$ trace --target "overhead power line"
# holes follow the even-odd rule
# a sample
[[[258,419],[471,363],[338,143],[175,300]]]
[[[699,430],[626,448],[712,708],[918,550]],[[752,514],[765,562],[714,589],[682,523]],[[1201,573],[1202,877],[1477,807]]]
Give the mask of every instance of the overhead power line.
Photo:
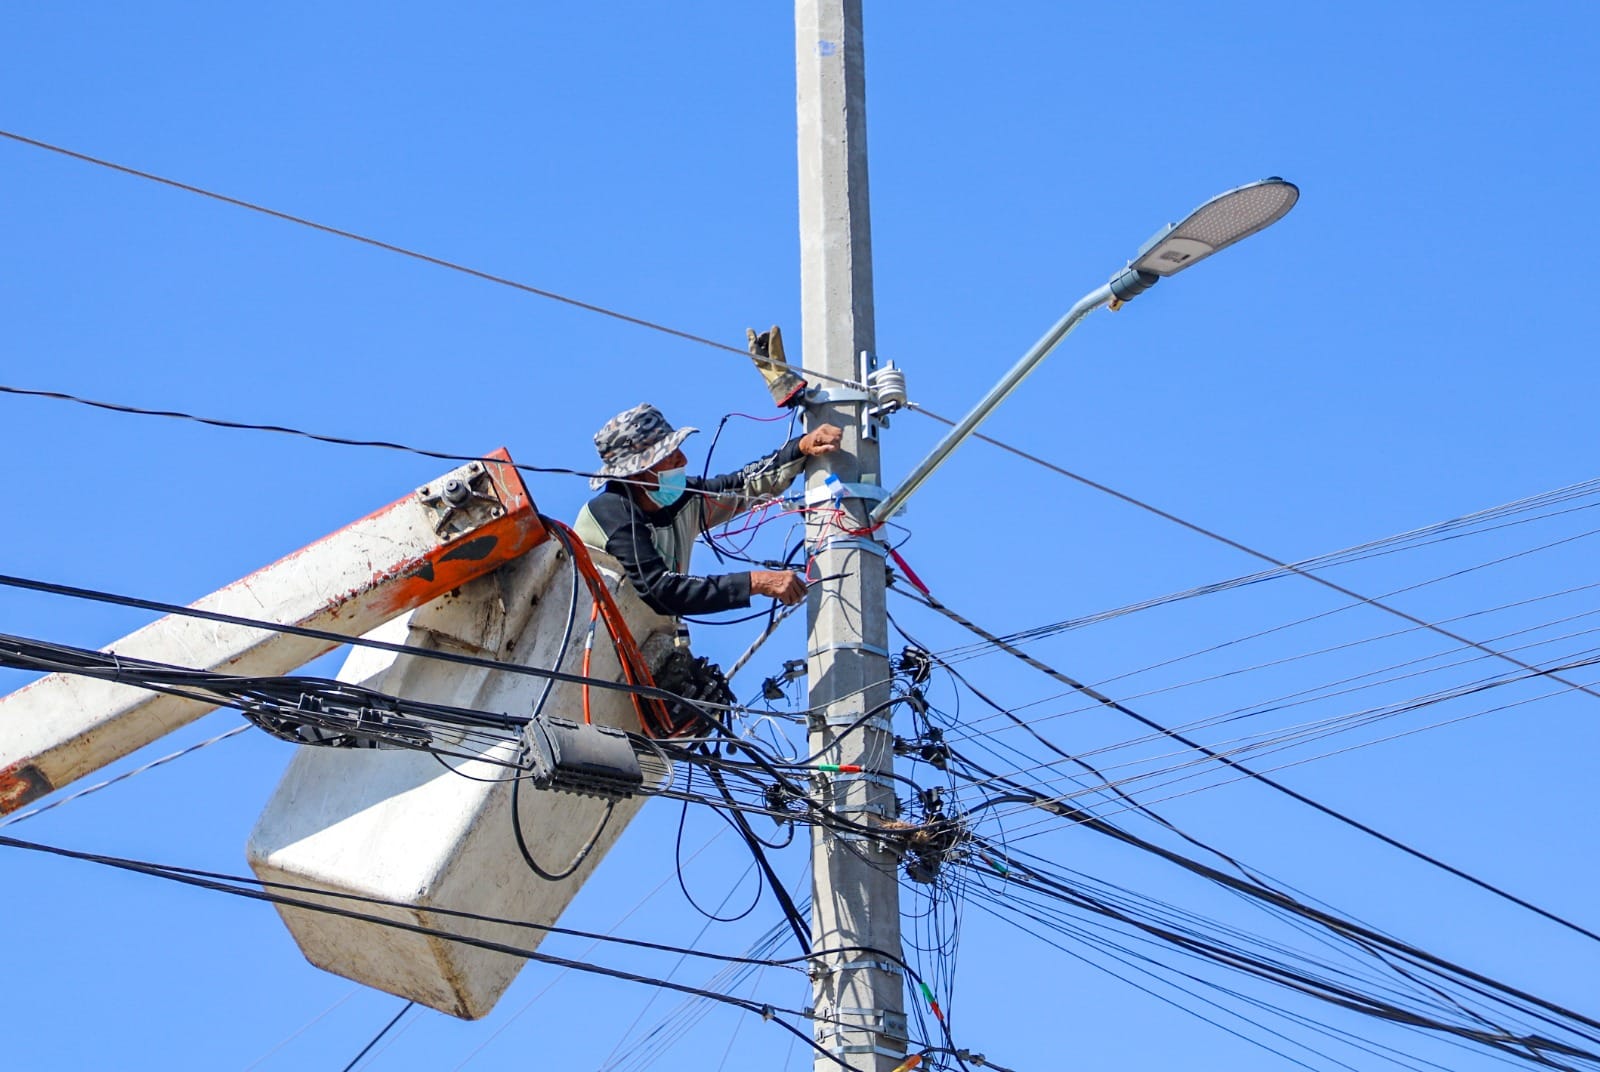
[[[0,136],[18,143],[196,195],[403,256],[492,283],[742,357],[750,357],[746,350],[710,338],[465,265],[242,199],[26,136],[12,131],[0,129]],[[804,376],[856,386],[856,382],[800,367],[785,366]]]
[[[1589,1041],[1600,1041],[1600,1020],[1481,974],[1330,911],[1321,910],[1257,880],[1239,878],[1138,837],[1098,817],[1063,804],[1023,784],[993,774],[966,757],[952,753],[957,762],[1009,791],[979,807],[1016,802],[1036,807],[1179,866],[1222,887],[1244,895],[1272,909],[1286,911],[1314,923],[1384,959],[1409,979],[1412,969],[1481,996],[1522,1015],[1530,1015],[1574,1032]],[[1006,881],[1065,896],[1069,902],[1137,927],[1150,935],[1254,975],[1356,1011],[1448,1033],[1480,1042],[1552,1067],[1563,1067],[1545,1059],[1545,1051],[1600,1062],[1600,1054],[1536,1036],[1519,1037],[1427,1020],[1331,980],[1318,980],[1300,971],[1288,970],[1255,956],[1243,956],[1214,942],[1198,942],[1172,928],[1143,921],[1051,878],[1032,865],[1017,866],[1013,853],[997,843],[977,842],[990,857],[1007,862]]]
[[[247,732],[254,727],[247,723],[151,761],[115,776],[26,811],[0,818],[0,827],[9,826],[96,792],[230,738]]]
[[[578,684],[660,700],[690,702],[703,711],[745,711],[743,706],[722,704],[708,699],[691,699],[659,688],[573,674],[445,650],[376,640],[366,636],[352,636],[315,628],[205,610],[195,607],[29,578],[0,574],[0,586],[167,614],[218,622],[322,640],[337,646],[348,645],[437,660],[465,666],[501,671],[547,680]],[[859,691],[864,691],[882,682],[873,682]]]
[[[356,439],[273,424],[248,422],[165,409],[146,408],[124,403],[82,397],[64,392],[0,384],[0,394],[56,400],[122,414],[181,420],[224,429],[276,433],[336,445],[381,449],[402,452],[438,460],[461,462],[484,461],[483,455],[467,455],[434,450],[389,441]],[[588,477],[599,475],[593,472],[560,467],[546,467],[510,462],[520,472]]]
[[[1159,733],[1226,765],[1284,795],[1407,854],[1594,941],[1600,942],[1600,934],[1571,921],[1409,845],[1329,806],[1321,803],[1241,763],[1163,725],[1047,664],[986,630],[931,597],[915,596],[895,588],[903,595],[937,612],[1057,681]],[[1529,667],[1536,675],[1562,679],[1541,669]]]
[[[1365,596],[1351,589],[1157,507],[1063,468],[1040,457],[979,433],[973,433],[976,437],[1042,467],[1114,497],[1212,540],[1268,563],[1275,567],[1305,578],[1349,598],[1405,620],[1457,643],[1470,646],[1531,672],[1545,676],[1567,687],[1600,699],[1600,690],[1567,679],[1523,661],[1379,600]],[[910,408],[942,423],[953,426],[956,422],[913,404]]]
[[[270,733],[298,744],[397,747],[425,750],[436,756],[480,760],[526,772],[521,758],[492,754],[495,749],[515,749],[522,739],[522,730],[534,716],[506,714],[410,700],[340,681],[294,676],[238,676],[141,659],[125,655],[0,633],[0,666],[83,676],[125,684],[210,705],[232,707]],[[695,748],[696,738],[657,739],[633,734],[629,739],[653,752],[664,764],[672,760],[731,772],[765,791],[764,774],[791,799],[806,802],[805,815],[777,809],[762,795],[754,805],[736,801],[719,781],[720,804],[667,783],[637,791],[741,812],[752,811],[790,821],[818,822],[866,835],[874,830],[812,800],[784,769],[804,766],[769,760],[755,744],[739,739],[706,708],[733,709],[647,685],[628,685],[626,692],[698,706],[700,717],[724,739],[751,757],[746,764]],[[605,680],[540,668],[523,667],[545,680],[598,685]],[[440,745],[440,736],[462,739],[456,745]],[[514,793],[525,773],[514,776]],[[402,649],[406,646],[383,644],[383,648]]]
[[[1277,713],[1410,680],[1429,677],[1489,660],[1483,653],[1471,653],[1450,663],[1441,660],[1470,649],[1460,647],[1412,658],[1246,703],[1186,721],[1175,728],[1196,731],[1269,711]],[[1123,703],[1146,699],[1324,655],[1399,636],[1411,630],[1403,630],[1239,667],[1122,696]],[[1595,608],[1497,635],[1491,639],[1497,642],[1547,631],[1559,625],[1600,617],[1600,608]],[[1558,636],[1532,639],[1509,650],[1521,652],[1544,648],[1555,643],[1600,633],[1599,625]],[[1030,726],[1096,709],[1095,701],[1029,718]],[[1080,692],[1074,689],[1015,706],[1011,711],[1020,712]],[[1083,753],[1109,752],[1159,739],[1153,734]],[[984,723],[1000,715],[965,721],[963,728],[970,735],[985,733]],[[1561,669],[1557,664],[1572,661],[1568,657],[1540,659],[1548,668]],[[1133,675],[1125,674],[1091,683],[1097,688],[1104,689],[1110,681],[1123,680]],[[1527,679],[1526,672],[1505,670],[1517,680]],[[945,652],[938,653],[948,667],[956,663]]]
[[[399,1022],[415,1005],[415,1001],[408,1001],[401,1009],[355,1056],[344,1068],[341,1072],[351,1072],[361,1060],[390,1030],[396,1026]]]
[[[293,886],[75,850],[0,835],[0,847],[36,852],[86,862],[253,900],[331,915],[514,956],[575,971],[638,983],[728,1004],[775,1023],[806,1042],[842,1068],[859,1072],[856,1066],[824,1049],[805,1032],[788,1022],[784,1017],[830,1023],[836,1022],[816,1011],[788,1008],[597,964],[585,963],[539,951],[312,900],[288,896],[272,890],[290,890],[363,903],[410,908],[400,903]],[[844,952],[869,952],[879,956],[889,955],[880,950],[845,949],[819,951],[811,956]],[[557,928],[510,920],[496,922],[554,932]],[[466,918],[490,919],[472,914],[429,909],[434,913]],[[776,967],[799,960],[810,960],[810,956],[761,962]],[[706,953],[663,946],[659,947],[702,957]],[[726,955],[714,955],[717,959],[744,960]]]
[[[458,462],[476,462],[491,461],[498,465],[508,465],[522,473],[573,476],[587,479],[603,475],[594,471],[555,466],[541,466],[489,458],[481,454],[459,454],[382,440],[361,439],[311,431],[277,424],[250,422],[167,409],[158,409],[99,399],[92,399],[65,392],[0,384],[0,394],[60,401],[116,413],[185,421],[228,430],[256,431],[297,437],[333,445],[390,450],[438,460]],[[684,494],[710,497],[715,494],[690,487]],[[608,475],[608,479],[622,484],[632,482]]]
[[[1494,983],[1400,944],[1377,958],[1413,985],[1411,993],[1386,994],[1390,987],[1373,988],[1340,969],[1248,934],[1216,933],[1217,924],[1168,919],[1160,912],[1096,893],[1084,884],[1050,877],[1044,867],[1024,865],[991,844],[985,852],[1013,867],[1002,897],[988,896],[991,913],[1057,948],[1081,956],[1036,930],[1037,926],[1077,940],[1078,948],[1118,948],[1170,976],[1177,975],[1212,987],[1219,984],[1157,958],[1153,952],[1166,947],[1187,958],[1261,980],[1349,1011],[1430,1033],[1448,1042],[1470,1044],[1547,1067],[1571,1070],[1574,1066],[1556,1058],[1575,1058],[1589,1068],[1600,1067],[1600,1056],[1589,1047],[1594,1037],[1582,1017],[1563,1023],[1563,1013],[1537,1009],[1538,1002]],[[1377,956],[1376,944],[1331,915],[1320,921],[1354,948]],[[1535,1018],[1582,1041],[1563,1041],[1495,1020],[1496,1007],[1501,1018]],[[1152,952],[1141,955],[1109,938],[1119,930]],[[1473,1008],[1483,997],[1492,1003],[1486,1012]]]
[[[1509,673],[1505,675],[1365,710],[1304,723],[1285,732],[1243,736],[1215,744],[1213,751],[1230,758],[1248,755],[1258,760],[1360,727],[1529,680],[1532,676]],[[1224,781],[1216,781],[1156,798],[1160,802],[1216,788],[1262,774],[1275,772],[1496,713],[1502,712],[1563,695],[1564,690],[1553,688],[1543,693],[1449,717],[1426,725],[1399,730],[1382,737],[1336,748],[1316,755],[1290,760]],[[1139,783],[1147,804],[1149,794],[1204,777],[1201,768],[1210,757],[1196,755],[1156,769],[1140,771],[1094,785],[1080,787],[1060,795],[1063,800]],[[1576,669],[1600,665],[1600,648],[1592,648],[1586,657],[1559,664],[1558,669]],[[1057,767],[1061,761],[1053,760],[1014,770],[1013,775]],[[1104,768],[1110,770],[1143,767],[1145,762],[1126,762]],[[1148,761],[1186,755],[1182,751]],[[982,741],[981,734],[961,739]]]
[[[271,621],[39,580],[0,574],[0,586],[97,602],[317,639],[337,645],[350,645],[538,678],[576,684],[668,701],[692,702],[698,707],[719,710],[736,709],[708,700],[693,700],[652,686],[636,685],[443,650],[382,641],[363,636],[351,636],[317,628]]]
[[[1448,540],[1460,540],[1600,508],[1600,480],[1593,479],[1372,541],[1298,561],[1295,566],[1308,571],[1322,570],[1385,555],[1412,552]],[[1268,569],[1188,588],[1101,611],[1085,614],[1006,634],[1006,639],[1016,643],[1028,642],[1195,598],[1209,596],[1292,575],[1285,569]],[[1600,530],[1591,530],[1507,556],[1499,557],[1422,582],[1382,593],[1379,598],[1388,598],[1558,546],[1598,534]],[[1590,500],[1581,505],[1540,513],[1546,507],[1565,504],[1574,500]],[[961,648],[940,652],[950,658],[964,654]],[[1438,623],[1464,620],[1483,612],[1474,612]],[[1327,615],[1324,613],[1287,624],[1284,628]],[[1253,639],[1266,634],[1260,633],[1239,639]],[[979,651],[987,645],[975,644],[970,647]]]

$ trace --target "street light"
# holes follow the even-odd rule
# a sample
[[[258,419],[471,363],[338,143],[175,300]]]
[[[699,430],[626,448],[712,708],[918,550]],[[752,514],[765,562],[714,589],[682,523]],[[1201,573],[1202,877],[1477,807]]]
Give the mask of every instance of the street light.
[[[1280,178],[1273,177],[1225,191],[1203,204],[1180,223],[1168,225],[1146,242],[1130,263],[1109,282],[1084,296],[1053,326],[946,436],[890,496],[878,504],[869,517],[874,526],[891,517],[936,469],[1089,313],[1106,304],[1118,307],[1158,282],[1281,220],[1299,199],[1298,187]]]

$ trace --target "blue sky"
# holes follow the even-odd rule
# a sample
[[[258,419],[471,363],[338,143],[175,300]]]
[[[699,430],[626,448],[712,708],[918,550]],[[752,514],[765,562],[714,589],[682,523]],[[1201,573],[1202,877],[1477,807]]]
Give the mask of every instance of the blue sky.
[[[1078,296],[1106,280],[1153,230],[1224,188],[1275,173],[1299,183],[1303,201],[1280,225],[1082,328],[988,425],[990,434],[1273,556],[1296,561],[1594,479],[1593,368],[1595,10],[1583,3],[1208,5],[871,5],[866,18],[878,352],[906,368],[914,400],[956,417]],[[739,346],[746,326],[784,325],[800,354],[792,18],[786,4],[284,4],[265,9],[161,3],[5,6],[0,127]],[[594,428],[643,399],[709,432],[728,411],[767,412],[759,379],[732,355],[0,139],[0,295],[8,384],[466,454],[506,446],[526,464],[588,468]],[[0,1023],[19,1067],[341,1068],[401,1004],[306,965],[270,908],[9,851],[1,897],[9,959]],[[12,465],[2,572],[178,602],[193,600],[425,483],[443,467],[421,458],[0,397],[0,443]],[[1593,697],[1526,684],[1418,710],[1260,760],[1294,788],[1594,930]],[[943,601],[997,633],[1085,617],[1257,570],[1246,555],[981,444],[971,444],[913,500],[904,555]],[[1243,642],[1343,601],[1289,577],[1062,631],[1028,650],[1172,725],[1248,708],[1253,720],[1195,731],[1213,741],[1388,704],[1499,672],[1483,663],[1290,712],[1273,699],[1449,648],[1418,634],[1354,645],[1405,624],[1365,607]],[[1591,1015],[1598,947],[1249,784],[1215,773],[1177,787],[1129,786],[1179,826],[1289,884],[1437,954]],[[1011,1067],[1286,1069],[1287,1062],[968,906],[948,1007],[961,1044]],[[1535,662],[1582,651],[1592,592],[1481,614],[1597,581],[1581,498],[1571,512],[1332,568],[1329,577],[1461,631],[1518,645]],[[291,746],[249,733],[4,831],[56,844],[232,872]],[[507,1061],[599,1069],[650,998],[646,990],[531,966],[484,1023],[413,1012],[366,1069],[476,1068]],[[573,925],[608,929],[666,880],[621,932],[689,942],[704,923],[671,882],[675,810],[649,807],[571,911]],[[1155,862],[1067,827],[1021,843],[1065,866],[1249,929],[1260,915]],[[672,1049],[637,1048],[664,1069],[801,1068],[810,1059],[775,1028],[717,1009]],[[143,624],[138,612],[3,591],[0,630],[97,647]],[[1460,1072],[1500,1062],[1257,987],[1249,992]],[[1062,749],[1100,754],[1138,730],[1062,698],[1022,709]],[[1035,704],[1061,688],[1001,654],[958,666],[1004,704]],[[746,861],[725,836],[685,868],[698,900],[716,904]],[[902,475],[939,437],[935,422],[907,413],[884,435],[885,474]],[[1314,1068],[1393,1066],[1251,1011],[1312,1049],[1269,1041]],[[773,445],[771,426],[732,420],[712,462],[733,466]],[[736,953],[780,916],[769,898],[742,925],[712,925],[700,943]],[[531,484],[541,510],[570,519],[587,494],[582,480],[547,476]],[[895,616],[933,649],[954,650],[971,638],[903,603]],[[698,630],[697,646],[726,663],[752,639],[749,625]],[[222,711],[131,760],[130,765],[237,725]],[[804,650],[791,627],[753,668],[764,675]],[[752,985],[777,1003],[802,1004],[804,988],[769,973]],[[715,816],[693,812],[686,854],[718,832]],[[986,722],[979,743],[1032,745]],[[954,715],[958,690],[941,677],[934,700]],[[803,853],[777,862],[802,887]],[[638,1031],[676,1004],[657,998]]]

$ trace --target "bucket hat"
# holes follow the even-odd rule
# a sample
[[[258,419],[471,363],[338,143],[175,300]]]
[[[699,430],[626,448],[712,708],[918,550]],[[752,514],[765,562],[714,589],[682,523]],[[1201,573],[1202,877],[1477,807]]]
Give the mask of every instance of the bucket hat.
[[[648,403],[642,403],[619,414],[606,423],[593,437],[603,465],[602,469],[590,481],[592,488],[600,488],[610,479],[630,476],[645,471],[671,454],[698,428],[686,426],[675,430],[656,407]]]

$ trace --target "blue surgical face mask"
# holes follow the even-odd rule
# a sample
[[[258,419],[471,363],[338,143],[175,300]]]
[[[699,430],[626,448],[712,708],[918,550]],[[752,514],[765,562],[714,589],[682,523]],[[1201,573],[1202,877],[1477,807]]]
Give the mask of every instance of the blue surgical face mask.
[[[687,474],[686,466],[657,472],[658,486],[647,491],[648,497],[657,505],[663,507],[670,506],[680,499],[686,489]]]

